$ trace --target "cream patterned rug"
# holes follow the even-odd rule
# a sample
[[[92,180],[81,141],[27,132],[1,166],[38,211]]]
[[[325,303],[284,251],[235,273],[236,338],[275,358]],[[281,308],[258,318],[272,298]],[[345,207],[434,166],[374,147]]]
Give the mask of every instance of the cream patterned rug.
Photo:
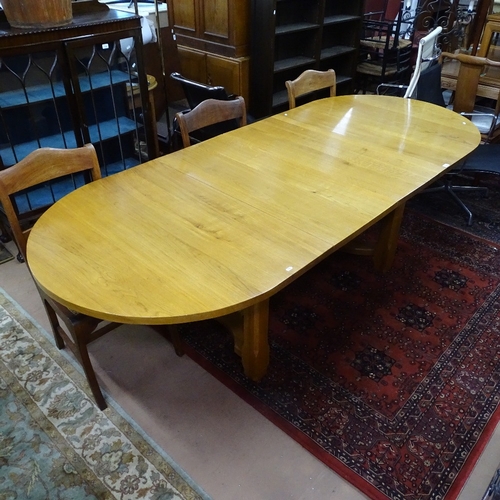
[[[94,404],[83,377],[52,344],[45,334],[4,291],[0,289],[0,500],[15,499],[39,500],[52,499],[71,500],[94,499],[203,500],[208,498],[170,459],[159,452],[118,411],[110,407],[102,413]]]

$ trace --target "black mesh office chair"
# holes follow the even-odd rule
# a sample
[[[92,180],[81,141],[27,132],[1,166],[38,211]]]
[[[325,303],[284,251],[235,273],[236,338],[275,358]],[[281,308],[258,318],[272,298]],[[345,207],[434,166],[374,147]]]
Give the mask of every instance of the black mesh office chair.
[[[416,85],[416,88],[414,98],[423,101],[428,102],[445,108],[445,102],[441,86],[441,64],[436,61],[434,63],[422,71]]]
[[[467,214],[467,225],[471,226],[473,222],[473,214],[469,208],[457,194],[461,192],[478,192],[488,195],[487,187],[471,184],[474,175],[480,173],[495,173],[500,174],[500,144],[484,144],[477,147],[472,153],[456,164],[454,169],[441,178],[436,184],[426,189],[423,193],[446,192],[459,207]],[[416,99],[439,105],[444,107],[445,103],[441,87],[441,63],[436,63],[422,72],[416,90]]]

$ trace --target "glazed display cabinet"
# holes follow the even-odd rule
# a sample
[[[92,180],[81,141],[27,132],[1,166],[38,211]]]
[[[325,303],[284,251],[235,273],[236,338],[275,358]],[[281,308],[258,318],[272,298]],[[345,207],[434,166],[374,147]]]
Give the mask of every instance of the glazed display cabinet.
[[[0,19],[0,168],[8,168],[22,159],[35,149],[42,147],[71,148],[93,142],[98,154],[103,177],[130,168],[157,156],[156,135],[148,97],[148,78],[143,70],[141,26],[139,16],[108,9],[106,5],[89,0],[73,3],[73,22],[65,27],[27,30],[11,28],[4,17]],[[18,211],[27,218],[55,201],[64,194],[78,186],[78,179],[69,179],[63,184],[38,186],[15,199]]]

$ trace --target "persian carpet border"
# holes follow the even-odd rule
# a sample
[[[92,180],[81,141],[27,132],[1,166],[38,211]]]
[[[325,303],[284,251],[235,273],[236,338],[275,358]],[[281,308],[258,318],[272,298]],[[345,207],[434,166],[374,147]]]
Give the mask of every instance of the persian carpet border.
[[[334,455],[330,453],[300,427],[300,422],[287,421],[278,406],[274,408],[251,382],[233,368],[233,362],[226,359],[214,359],[208,350],[204,350],[196,340],[191,340],[186,346],[186,353],[209,372],[320,460],[373,500],[402,499],[407,497],[394,489],[392,494],[370,482],[370,476],[358,474],[346,461],[342,462],[342,454]],[[485,331],[489,329],[495,336],[500,330],[500,287],[498,277],[500,273],[498,245],[459,230],[452,230],[447,226],[439,224],[445,246],[456,243],[446,255],[455,265],[473,268],[483,276],[492,273],[495,277],[492,282],[497,283],[490,292],[484,303],[479,306],[474,314],[462,328],[462,336],[458,335],[455,341],[437,362],[432,377],[439,377],[449,368],[447,376],[457,368],[447,364],[453,350],[457,353],[466,352],[469,344],[481,351],[482,340],[476,330]],[[470,416],[467,429],[463,431],[467,437],[457,444],[460,450],[451,457],[447,463],[446,471],[433,494],[428,498],[455,498],[463,487],[500,420],[500,388],[498,382],[487,395],[481,393],[478,397],[485,399],[480,407],[485,409],[476,416]],[[411,232],[411,245],[422,244],[440,255],[439,245],[428,231],[429,220],[412,215],[405,221],[409,224],[402,232],[402,239],[408,247],[408,238]],[[485,249],[485,259],[477,263],[475,254],[462,254],[464,239],[472,239],[477,247]],[[493,377],[499,378],[500,357],[498,352],[492,354],[491,362],[496,368]],[[271,338],[272,350],[275,356],[280,354],[280,346],[273,343]],[[294,360],[298,367],[302,361]],[[191,335],[188,326],[187,337]],[[398,418],[393,418],[395,426]],[[403,407],[402,412],[410,411]],[[417,498],[411,495],[407,498]],[[480,324],[480,328],[473,328]]]
[[[114,405],[102,412],[94,404],[86,381],[81,373],[52,344],[47,333],[0,287],[0,364],[1,370],[0,385],[6,383],[26,410],[55,444],[66,460],[66,466],[80,474],[98,498],[121,498],[125,499],[148,498],[169,498],[173,500],[209,500],[208,496],[178,467],[168,458],[126,418],[126,414]]]

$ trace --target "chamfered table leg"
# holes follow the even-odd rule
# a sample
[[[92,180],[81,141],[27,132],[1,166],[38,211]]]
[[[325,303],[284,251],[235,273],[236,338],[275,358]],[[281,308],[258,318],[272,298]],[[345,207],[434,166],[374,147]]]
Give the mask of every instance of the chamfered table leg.
[[[391,268],[396,252],[399,234],[399,231],[403,216],[405,205],[404,202],[382,219],[382,224],[381,231],[375,250],[373,258],[375,267],[377,270],[385,272]]]
[[[245,375],[255,381],[259,381],[266,373],[269,362],[269,346],[268,342],[269,314],[269,300],[266,299],[244,310],[243,313],[244,318],[243,325],[243,343],[241,347],[241,353],[243,366]]]

